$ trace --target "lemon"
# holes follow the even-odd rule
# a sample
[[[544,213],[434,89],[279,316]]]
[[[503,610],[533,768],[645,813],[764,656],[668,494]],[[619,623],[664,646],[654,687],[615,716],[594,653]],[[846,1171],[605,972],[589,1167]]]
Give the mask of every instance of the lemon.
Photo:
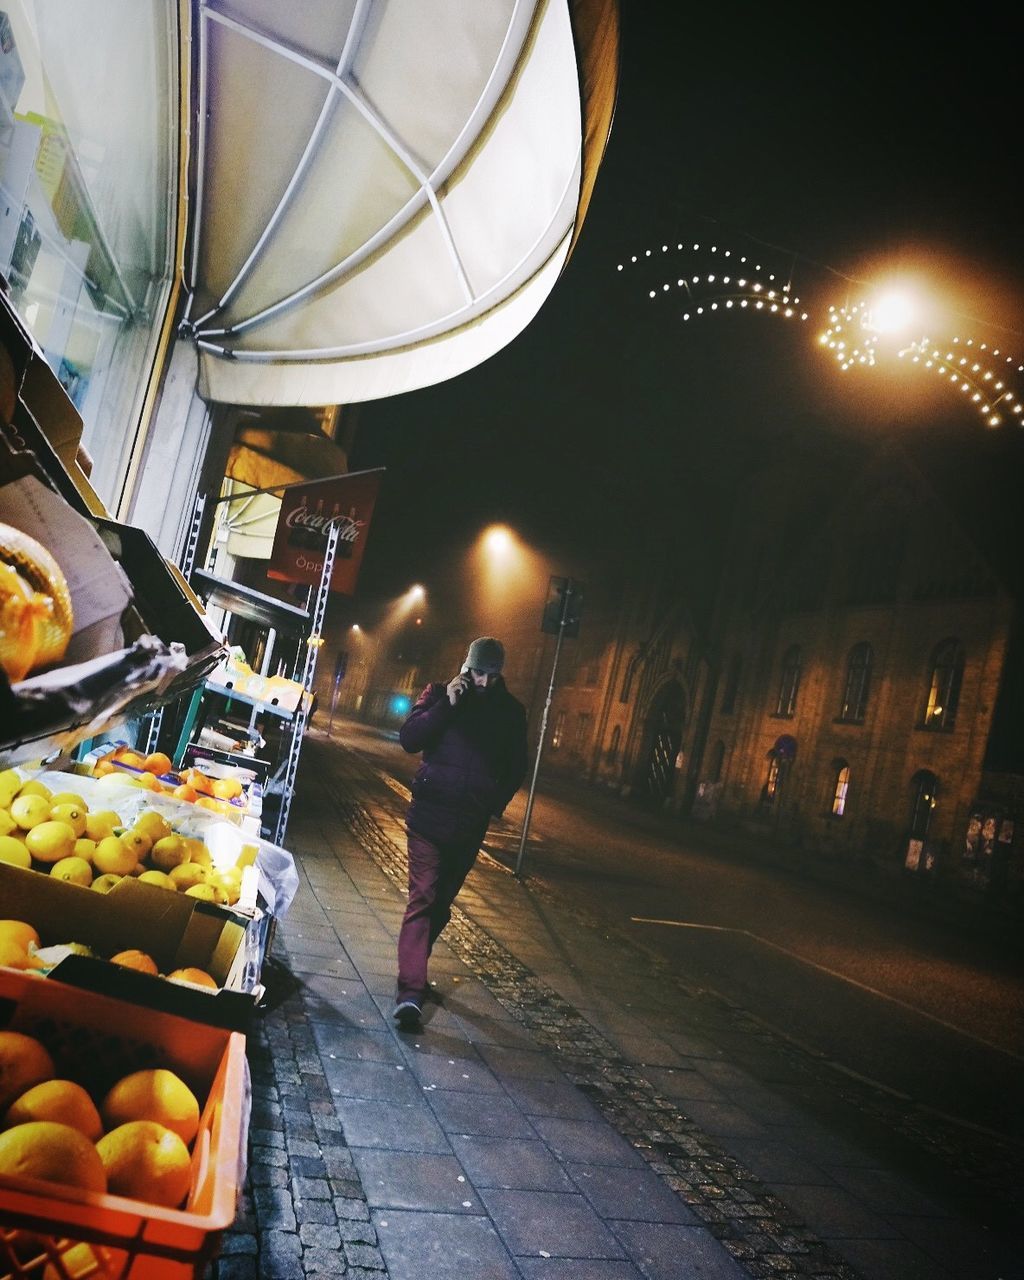
[[[224,874],[216,874],[211,877],[209,882],[214,889],[219,889],[224,896],[224,903],[232,905],[238,902],[240,895],[240,878],[237,880]]]
[[[98,892],[105,893],[109,892],[114,885],[124,878],[121,874],[105,873],[96,877],[92,882],[90,888]]]
[[[159,887],[176,891],[176,887],[173,880],[165,873],[159,870],[153,869],[144,872],[137,878],[140,882],[159,886]]]
[[[36,780],[30,780],[23,784],[18,794],[20,796],[37,795],[52,803],[52,792],[42,783]]]
[[[12,833],[21,830],[6,808],[0,808],[0,836],[6,836]]]
[[[184,837],[189,853],[191,862],[208,867],[212,866],[212,857],[208,848],[202,840],[192,837]]]
[[[174,867],[167,873],[178,891],[185,891],[199,884],[205,883],[209,873],[207,868],[191,862],[186,862]]]
[[[111,1088],[103,1099],[100,1108],[104,1124],[108,1130],[130,1121],[139,1120],[152,1121],[172,1130],[187,1144],[191,1143],[198,1130],[200,1114],[198,1100],[192,1091],[178,1075],[165,1068],[141,1069],[124,1077]]]
[[[78,1243],[64,1242],[71,1247],[64,1248],[60,1255],[60,1272],[55,1263],[48,1263],[43,1272],[42,1280],[83,1280],[87,1277],[96,1277],[103,1274],[102,1265],[110,1260],[110,1253],[99,1246],[80,1242]]]
[[[73,829],[65,822],[48,820],[32,827],[26,834],[25,843],[31,855],[40,862],[53,863],[72,855],[76,838]]]
[[[0,1172],[13,1176],[33,1178],[100,1193],[107,1189],[107,1179],[101,1156],[96,1147],[81,1131],[71,1125],[50,1121],[33,1121],[16,1125],[0,1134]]]
[[[188,1194],[190,1183],[190,1158],[187,1146],[178,1134],[155,1121],[135,1120],[117,1126],[100,1139],[95,1148],[106,1174],[108,1189],[112,1194],[130,1197],[169,1208],[177,1208]]]
[[[103,1127],[99,1113],[89,1094],[77,1083],[63,1079],[54,1079],[34,1086],[19,1096],[8,1109],[2,1121],[3,1127],[35,1121],[50,1121],[69,1125],[84,1134],[93,1143],[102,1135]]]
[[[8,835],[0,835],[0,862],[28,869],[31,869],[31,857],[24,843],[20,840]]]
[[[13,769],[5,769],[0,772],[0,808],[6,809],[10,807],[13,800],[21,789],[23,781],[19,773]]]
[[[67,792],[62,792],[53,795],[51,798],[51,805],[55,807],[59,805],[68,804],[74,805],[86,813],[88,812],[88,806],[83,797],[77,793]]]
[[[179,835],[172,834],[156,840],[149,853],[149,860],[152,865],[161,870],[168,871],[188,861],[190,856],[188,848],[183,838]]]
[[[91,863],[95,854],[97,841],[83,837],[76,840],[74,848],[74,855],[82,858]]]
[[[86,814],[85,834],[88,838],[98,842],[107,836],[114,834],[115,829],[123,825],[119,816],[115,811],[105,810]]]
[[[71,826],[77,838],[84,836],[86,827],[86,811],[82,806],[71,803],[56,804],[51,802],[50,819],[66,822]]]
[[[156,810],[152,809],[146,809],[136,818],[135,827],[149,836],[153,843],[172,835],[172,827],[165,817]]]
[[[55,1076],[55,1070],[52,1058],[44,1045],[33,1037],[15,1031],[0,1031],[0,1111],[6,1111],[7,1106],[28,1089]]]
[[[153,844],[152,838],[136,826],[122,833],[120,837],[123,843],[135,854],[137,859],[141,860],[148,854]]]
[[[115,874],[120,876],[132,873],[138,864],[138,859],[135,853],[127,847],[120,837],[111,835],[100,840],[96,847],[93,857],[93,864],[96,870],[104,874]]]
[[[50,811],[49,801],[45,797],[31,793],[16,797],[10,807],[10,815],[21,829],[27,831],[48,820]]]
[[[89,862],[83,858],[75,856],[68,856],[60,859],[51,866],[50,875],[55,878],[84,887],[88,887],[92,884],[93,875],[92,868]]]
[[[185,893],[202,901],[210,902],[219,905],[227,905],[227,894],[221,886],[208,882],[199,882],[186,889]]]

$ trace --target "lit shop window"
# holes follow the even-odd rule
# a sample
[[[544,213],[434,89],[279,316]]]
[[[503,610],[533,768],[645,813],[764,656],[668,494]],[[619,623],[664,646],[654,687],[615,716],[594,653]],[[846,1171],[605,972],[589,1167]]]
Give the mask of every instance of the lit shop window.
[[[176,7],[153,0],[106,0],[100,5],[53,5],[40,0],[12,0],[0,13],[0,272],[9,296],[84,420],[83,444],[95,463],[91,480],[109,508],[116,508],[126,481],[164,311],[170,296],[176,203],[177,62]]]
[[[560,748],[564,739],[566,719],[567,712],[563,708],[557,714],[552,732],[551,741],[551,746],[552,750],[556,750]]]

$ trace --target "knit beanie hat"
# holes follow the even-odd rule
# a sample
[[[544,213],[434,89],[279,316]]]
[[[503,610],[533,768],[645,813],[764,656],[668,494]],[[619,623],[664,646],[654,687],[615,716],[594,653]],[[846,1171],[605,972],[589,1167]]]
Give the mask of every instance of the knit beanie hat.
[[[503,645],[495,638],[486,636],[475,639],[470,645],[467,656],[463,665],[464,670],[472,669],[490,674],[500,674],[504,663],[505,653]]]

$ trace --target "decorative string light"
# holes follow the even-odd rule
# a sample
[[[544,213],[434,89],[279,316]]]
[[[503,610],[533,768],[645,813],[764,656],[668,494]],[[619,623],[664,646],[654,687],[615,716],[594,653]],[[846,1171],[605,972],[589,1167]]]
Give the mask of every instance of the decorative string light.
[[[800,298],[792,294],[790,285],[778,283],[774,273],[764,273],[764,278],[756,278],[763,273],[760,263],[748,266],[748,258],[716,245],[707,246],[707,253],[733,260],[738,265],[729,267],[729,275],[712,271],[680,276],[648,290],[648,297],[652,300],[678,289],[685,290],[689,305],[682,315],[684,322],[720,311],[749,310],[807,321],[808,312],[800,310]],[[688,252],[701,252],[701,243],[694,243]],[[647,249],[642,254],[643,258],[651,257],[653,250]],[[671,247],[663,244],[661,251],[668,254]],[[679,253],[685,250],[681,243],[674,246]],[[630,263],[638,263],[639,255],[633,255]],[[618,263],[617,270],[623,271],[627,264]],[[738,268],[745,268],[734,275]]]
[[[731,259],[716,270],[681,269],[674,280],[663,281],[658,288],[649,288],[648,299],[657,300],[684,290],[687,302],[681,318],[686,321],[725,311],[750,311],[807,321],[809,317],[787,283],[778,283],[774,274],[764,272],[761,263],[749,263],[747,257],[715,244],[697,242],[687,245],[676,243],[676,253],[713,255],[717,259]],[[945,349],[925,336],[907,343],[897,354],[942,378],[946,385],[968,399],[988,426],[997,427],[1007,418],[1024,425],[1024,397],[1007,384],[1009,379],[1024,373],[1024,364],[983,342],[955,337]],[[886,328],[881,316],[872,314],[872,304],[866,300],[851,304],[829,306],[824,330],[818,340],[845,372],[855,367],[872,368],[878,363],[879,341]],[[653,257],[655,251],[649,248],[616,265],[620,272]],[[659,253],[669,255],[674,247],[663,243]],[[1001,369],[996,360],[1009,367]]]
[[[944,349],[926,337],[905,347],[898,354],[934,373],[963,394],[967,395],[987,426],[996,427],[1003,423],[1005,413],[1024,422],[1024,407],[1018,395],[1006,385],[1007,374],[989,365],[988,359],[1001,357],[998,349],[989,349],[986,343],[975,344],[973,339],[962,340],[956,336],[948,348]],[[1010,374],[1024,372],[1024,365],[1014,362],[1014,357],[1006,356],[1003,362],[1011,367]]]

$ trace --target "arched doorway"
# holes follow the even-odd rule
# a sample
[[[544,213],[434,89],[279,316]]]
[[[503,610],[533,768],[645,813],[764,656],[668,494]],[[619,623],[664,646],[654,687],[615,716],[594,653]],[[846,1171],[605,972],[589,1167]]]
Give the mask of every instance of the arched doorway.
[[[686,696],[681,685],[674,681],[662,690],[653,703],[645,728],[645,749],[640,765],[638,792],[641,797],[652,804],[661,804],[672,794],[676,764],[686,720]]]

